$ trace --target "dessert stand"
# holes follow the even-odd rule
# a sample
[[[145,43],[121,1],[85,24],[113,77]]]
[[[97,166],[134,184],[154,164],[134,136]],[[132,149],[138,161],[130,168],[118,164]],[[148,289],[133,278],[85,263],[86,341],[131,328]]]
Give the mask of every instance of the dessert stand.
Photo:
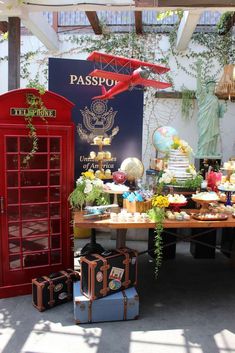
[[[232,193],[234,193],[235,191],[235,185],[233,190],[231,189],[227,189],[222,185],[221,184],[218,188],[218,190],[224,192],[226,195],[226,200],[225,205],[227,206],[231,206],[233,205],[232,198]]]
[[[210,212],[209,209],[209,207],[210,203],[219,201],[214,199],[209,200],[208,198],[208,200],[202,199],[192,198],[192,200],[201,206],[200,211],[200,213],[206,213]]]

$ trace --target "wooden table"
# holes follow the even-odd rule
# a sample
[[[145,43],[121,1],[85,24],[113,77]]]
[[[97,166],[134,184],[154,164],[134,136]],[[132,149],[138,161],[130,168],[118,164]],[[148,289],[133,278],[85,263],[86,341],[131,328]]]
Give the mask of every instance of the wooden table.
[[[116,229],[117,231],[116,246],[117,248],[125,246],[126,237],[126,233],[127,229],[148,229],[155,228],[155,223],[150,221],[148,222],[127,222],[123,223],[119,222],[114,222],[109,219],[98,220],[90,219],[84,219],[81,212],[75,212],[74,218],[74,222],[77,227],[82,228],[89,228],[96,229],[101,228]],[[174,235],[183,240],[187,238],[190,240],[200,235],[203,235],[202,228],[206,231],[221,228],[235,228],[235,218],[229,215],[227,220],[219,221],[200,221],[192,218],[189,220],[180,221],[176,220],[172,220],[166,219],[164,222],[164,229],[172,229],[179,228],[183,229],[188,228],[197,228],[201,230],[192,236],[188,236],[182,235],[178,233],[174,233]],[[192,213],[198,212],[198,210],[189,210],[185,209],[184,211],[191,214]]]

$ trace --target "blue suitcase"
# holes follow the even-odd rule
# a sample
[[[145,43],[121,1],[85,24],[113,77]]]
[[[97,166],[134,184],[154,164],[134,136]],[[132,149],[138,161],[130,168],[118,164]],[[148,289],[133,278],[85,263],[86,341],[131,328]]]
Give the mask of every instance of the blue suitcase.
[[[96,322],[113,321],[128,320],[137,319],[139,314],[139,298],[135,288],[133,287],[124,290],[102,298],[93,301],[81,294],[80,281],[76,281],[73,286],[74,302],[74,316],[76,324]]]

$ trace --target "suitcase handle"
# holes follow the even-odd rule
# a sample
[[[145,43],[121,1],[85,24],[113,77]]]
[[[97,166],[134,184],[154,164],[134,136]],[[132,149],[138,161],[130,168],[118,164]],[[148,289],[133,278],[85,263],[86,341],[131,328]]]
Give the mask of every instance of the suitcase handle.
[[[112,254],[112,250],[106,250],[100,254],[105,257],[111,255]]]
[[[62,276],[61,275],[61,273],[59,272],[54,272],[56,273],[51,273],[48,277],[51,279],[58,277]]]

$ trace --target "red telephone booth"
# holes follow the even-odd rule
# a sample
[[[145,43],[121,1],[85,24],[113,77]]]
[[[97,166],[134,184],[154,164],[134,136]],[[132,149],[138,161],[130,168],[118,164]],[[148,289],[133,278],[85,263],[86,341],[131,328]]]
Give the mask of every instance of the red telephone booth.
[[[71,111],[74,105],[69,101],[61,96],[49,91],[42,95],[35,89],[19,89],[7,93],[0,96],[0,230],[0,298],[26,294],[31,292],[31,279],[46,274],[73,266],[72,246],[73,242],[70,232],[70,212],[67,198],[73,187],[74,169],[74,125],[71,119]],[[25,120],[29,115],[33,117],[33,124],[36,129],[38,149],[28,161],[26,157],[32,149],[32,140],[29,136],[29,131]]]

